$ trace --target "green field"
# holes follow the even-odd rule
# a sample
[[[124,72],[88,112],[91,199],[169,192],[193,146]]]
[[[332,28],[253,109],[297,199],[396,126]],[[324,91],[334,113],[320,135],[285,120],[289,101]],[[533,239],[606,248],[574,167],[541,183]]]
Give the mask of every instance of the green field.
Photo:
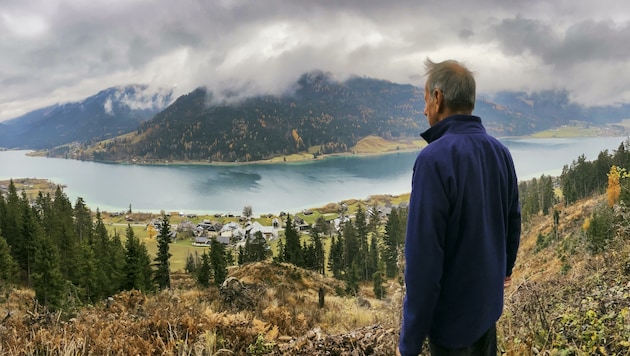
[[[193,246],[191,240],[178,240],[175,242],[170,244],[169,252],[173,255],[170,260],[172,271],[184,271],[187,254],[194,254],[196,250],[200,254],[209,248],[205,247]],[[133,225],[132,227],[135,236],[137,236],[146,246],[150,256],[155,257],[157,250],[157,242],[155,238],[149,238],[147,228],[144,226]],[[127,226],[121,225],[107,225],[108,230],[112,235],[115,231],[119,234],[124,243]]]

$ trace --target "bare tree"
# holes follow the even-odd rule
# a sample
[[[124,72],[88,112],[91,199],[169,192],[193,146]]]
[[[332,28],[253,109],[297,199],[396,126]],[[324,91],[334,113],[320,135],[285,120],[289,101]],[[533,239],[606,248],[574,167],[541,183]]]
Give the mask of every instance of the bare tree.
[[[253,210],[251,205],[246,205],[245,207],[244,205],[243,211],[242,213],[244,217],[249,218],[253,215]]]

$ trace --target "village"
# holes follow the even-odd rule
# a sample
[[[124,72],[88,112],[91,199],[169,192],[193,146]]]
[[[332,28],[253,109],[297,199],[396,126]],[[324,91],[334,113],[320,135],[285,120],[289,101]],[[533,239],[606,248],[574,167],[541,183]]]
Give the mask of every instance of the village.
[[[190,240],[192,245],[200,247],[210,246],[212,239],[229,246],[236,247],[244,245],[247,239],[252,240],[259,231],[268,243],[275,241],[280,237],[286,223],[286,219],[289,214],[282,212],[277,216],[266,214],[257,219],[250,216],[236,216],[232,214],[214,214],[215,219],[209,219],[204,216],[197,223],[193,220],[199,220],[197,214],[186,214],[182,212],[177,215],[182,220],[171,226],[170,240],[174,243],[178,240]],[[308,231],[316,222],[307,222],[308,217],[318,216],[325,226],[319,227],[328,234],[339,232],[342,222],[350,221],[353,215],[341,214],[335,218],[333,214],[320,214],[306,209],[301,212],[290,216],[292,224],[297,231]],[[147,225],[149,238],[154,237],[161,229],[163,221],[162,216],[152,219]],[[174,214],[168,214],[170,220]],[[347,205],[343,207],[347,212]],[[262,224],[269,221],[269,224]]]

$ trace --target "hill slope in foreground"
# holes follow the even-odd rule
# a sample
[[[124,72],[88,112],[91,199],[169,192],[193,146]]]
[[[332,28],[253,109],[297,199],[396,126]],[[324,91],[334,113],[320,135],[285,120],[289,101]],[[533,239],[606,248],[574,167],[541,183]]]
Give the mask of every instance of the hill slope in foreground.
[[[363,286],[359,297],[341,296],[342,282],[285,264],[254,263],[231,269],[227,288],[196,289],[192,280],[187,275],[174,275],[174,289],[150,297],[134,291],[122,293],[105,302],[78,310],[71,319],[36,309],[32,291],[16,290],[0,296],[0,355],[32,354],[193,355],[269,354],[280,355],[393,355],[398,336],[403,288],[397,281],[389,281],[387,297],[383,300],[375,299],[370,285]],[[498,325],[499,347],[504,355],[556,354],[561,355],[630,354],[630,248],[624,236],[614,237],[608,249],[597,255],[589,254],[584,246],[582,224],[604,197],[595,197],[567,207],[559,205],[560,217],[556,236],[551,216],[538,216],[524,227],[521,247],[512,283],[506,290],[504,314]]]

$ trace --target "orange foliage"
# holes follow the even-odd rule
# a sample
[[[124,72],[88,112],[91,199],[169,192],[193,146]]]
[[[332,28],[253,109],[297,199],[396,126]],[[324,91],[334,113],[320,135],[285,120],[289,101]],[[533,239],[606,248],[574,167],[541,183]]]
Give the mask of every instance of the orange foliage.
[[[621,192],[620,179],[622,171],[618,166],[612,165],[610,171],[608,174],[608,186],[606,191],[608,204],[611,207],[619,201],[620,193]]]

